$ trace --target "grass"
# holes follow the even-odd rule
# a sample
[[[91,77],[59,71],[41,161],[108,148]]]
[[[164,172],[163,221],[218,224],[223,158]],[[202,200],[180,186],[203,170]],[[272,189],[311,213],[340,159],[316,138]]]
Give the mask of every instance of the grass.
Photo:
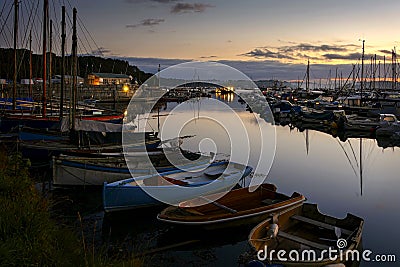
[[[50,217],[48,210],[48,202],[40,196],[33,186],[28,173],[29,162],[23,161],[19,155],[8,156],[1,152],[0,157],[0,265],[7,266],[80,266],[82,257],[82,251],[79,245],[79,240],[71,230],[58,226]]]
[[[83,230],[79,233],[53,219],[50,215],[49,208],[50,202],[41,196],[35,188],[29,174],[29,161],[23,160],[20,155],[8,155],[0,150],[0,266],[99,266],[143,266],[145,261],[142,257],[137,258],[133,255],[121,258],[109,257],[105,249],[99,249],[95,250],[94,241],[85,240]],[[82,223],[79,213],[77,218]],[[94,234],[97,229],[94,225]]]

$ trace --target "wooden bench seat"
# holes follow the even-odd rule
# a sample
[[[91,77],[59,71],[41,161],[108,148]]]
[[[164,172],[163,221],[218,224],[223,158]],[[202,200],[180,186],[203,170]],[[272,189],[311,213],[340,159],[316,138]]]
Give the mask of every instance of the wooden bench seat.
[[[296,215],[290,217],[295,220],[310,224],[326,229],[335,231],[335,226],[308,218],[302,216]],[[352,231],[347,230],[342,228],[336,227],[340,229],[342,233],[348,235],[352,234]]]

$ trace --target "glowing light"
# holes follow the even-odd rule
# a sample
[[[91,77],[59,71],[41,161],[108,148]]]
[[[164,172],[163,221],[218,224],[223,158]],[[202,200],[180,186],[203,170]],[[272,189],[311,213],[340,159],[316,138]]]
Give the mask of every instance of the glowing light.
[[[127,93],[129,90],[129,85],[125,84],[124,84],[122,89],[123,91],[123,92]]]

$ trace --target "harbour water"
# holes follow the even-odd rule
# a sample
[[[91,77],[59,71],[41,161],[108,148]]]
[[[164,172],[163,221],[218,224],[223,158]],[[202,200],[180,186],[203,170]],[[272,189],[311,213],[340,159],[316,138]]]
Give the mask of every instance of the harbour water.
[[[397,191],[400,186],[398,167],[400,156],[400,147],[386,148],[379,147],[375,139],[348,138],[344,143],[339,138],[322,132],[311,130],[301,131],[294,127],[286,126],[274,126],[260,119],[259,115],[245,110],[244,106],[237,101],[237,97],[231,95],[221,99],[236,111],[248,132],[250,143],[249,165],[256,166],[260,158],[260,131],[266,132],[263,149],[268,150],[267,156],[273,152],[275,136],[270,130],[275,128],[276,138],[276,152],[266,182],[275,184],[280,191],[289,195],[296,191],[305,195],[308,202],[317,203],[321,212],[342,218],[349,212],[365,219],[362,244],[363,249],[371,250],[373,255],[396,255],[396,260],[400,261],[400,251],[398,243],[400,232],[397,226],[400,225],[400,195]],[[83,215],[88,235],[91,238],[94,222],[96,222],[95,240],[99,245],[114,248],[116,255],[123,257],[128,253],[141,254],[146,266],[238,266],[240,262],[251,249],[246,240],[251,228],[242,228],[217,232],[190,231],[183,229],[176,229],[158,222],[156,216],[159,209],[147,211],[132,211],[119,216],[110,215],[105,219],[101,208],[101,196],[99,192],[86,192],[73,196],[79,199],[83,198],[92,204],[70,210],[72,218],[78,209]],[[201,117],[210,112],[226,123],[230,116],[227,111],[213,111],[208,99],[179,104],[181,108],[173,115],[178,127],[181,123],[180,118],[193,117],[182,129],[180,135],[195,135],[195,137],[184,140],[182,148],[197,151],[213,146],[199,147],[199,142],[205,138],[211,138],[217,145],[217,152],[226,155],[231,151],[231,146],[247,147],[245,143],[229,143],[229,133],[224,134],[223,126],[220,130],[218,124]],[[168,103],[167,108],[160,112],[160,125],[162,126],[170,111],[179,105],[175,103]],[[361,262],[360,266],[399,266],[395,263]],[[146,128],[154,130],[157,126],[157,119],[153,119]],[[268,169],[270,163],[268,156],[260,161]],[[71,193],[55,193],[56,198]]]

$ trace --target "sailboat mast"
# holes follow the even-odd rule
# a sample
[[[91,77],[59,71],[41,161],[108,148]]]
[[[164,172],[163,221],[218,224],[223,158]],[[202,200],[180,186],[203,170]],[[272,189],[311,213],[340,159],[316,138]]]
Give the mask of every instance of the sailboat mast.
[[[361,88],[360,92],[361,90],[360,106],[362,106],[363,93],[364,81],[364,63],[365,47],[365,40],[362,40],[362,58],[361,75]]]
[[[158,88],[160,88],[160,76],[161,66],[159,63],[158,68],[158,76],[157,74],[158,78]]]
[[[310,79],[310,62],[308,58],[307,71],[307,75],[306,84],[306,88],[307,92],[309,91]]]
[[[353,77],[353,81],[352,88],[355,92],[356,77],[355,69],[356,65],[354,63],[353,65],[352,73]]]
[[[396,88],[396,82],[397,84],[396,75],[397,77],[396,72],[396,52],[395,47],[392,51],[392,90],[395,90]]]
[[[363,164],[362,151],[363,141],[362,143],[362,138],[360,138],[360,156],[359,154],[360,160],[359,170],[360,176],[360,183],[361,197],[363,194]]]
[[[32,82],[32,30],[30,31],[29,40],[29,52],[30,50],[29,59],[29,97],[33,97]]]
[[[383,79],[384,91],[386,88],[386,80],[387,76],[385,75],[387,75],[386,68],[386,56],[384,56],[383,61],[383,67],[384,81]]]
[[[71,112],[72,128],[74,131],[75,127],[76,108],[77,92],[77,37],[76,22],[76,18],[77,12],[76,8],[73,8],[73,25],[72,46],[72,69],[73,73],[72,96],[72,100],[71,98],[72,104],[72,112]]]
[[[16,101],[17,81],[17,53],[18,33],[18,21],[19,5],[18,0],[15,0],[14,3],[14,68],[13,87],[13,103],[12,107],[14,111],[16,108]]]
[[[50,25],[49,42],[49,77],[48,75],[49,81],[49,87],[50,95],[52,96],[52,41],[53,29],[52,25],[53,23],[51,19],[50,21]],[[51,96],[50,99],[50,107],[51,107],[50,111],[52,112],[52,98]]]
[[[381,61],[379,61],[378,64],[378,88],[381,89]]]
[[[373,71],[373,90],[377,89],[376,88],[376,72],[377,68],[376,64],[377,56],[375,53],[373,61],[374,62],[373,65],[374,66]]]
[[[66,32],[65,13],[65,6],[62,6],[62,20],[61,25],[62,29],[61,40],[62,38],[61,51],[62,55],[61,72],[61,79],[60,98],[60,107],[59,116],[61,120],[63,117],[64,97],[65,76],[65,50]]]
[[[46,89],[47,83],[47,57],[46,52],[47,54],[47,32],[48,12],[48,0],[44,0],[43,13],[43,64],[43,90],[42,103],[43,101],[42,116],[46,118],[46,108],[47,102],[46,104],[47,98],[46,100],[47,91],[47,87]]]

